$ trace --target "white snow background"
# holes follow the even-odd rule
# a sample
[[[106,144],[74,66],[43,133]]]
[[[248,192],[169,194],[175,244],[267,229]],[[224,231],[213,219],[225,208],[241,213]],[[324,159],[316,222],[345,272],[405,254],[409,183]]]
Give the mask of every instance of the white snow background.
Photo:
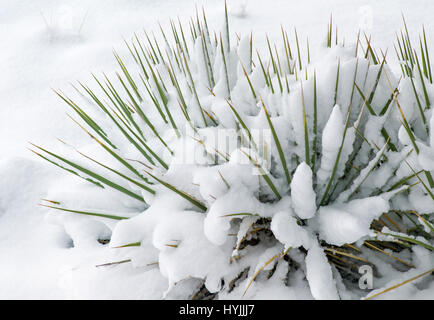
[[[85,82],[90,79],[90,73],[112,72],[117,69],[112,47],[124,54],[123,37],[128,38],[143,29],[158,31],[158,21],[164,28],[169,28],[169,18],[178,18],[186,22],[195,12],[195,5],[205,8],[210,29],[221,28],[224,15],[223,0],[197,1],[167,0],[20,0],[0,0],[0,299],[60,299],[71,298],[94,299],[159,299],[167,288],[167,282],[158,271],[143,272],[126,265],[106,270],[97,268],[72,279],[69,271],[82,263],[95,264],[107,262],[91,244],[70,248],[63,229],[45,220],[46,209],[36,206],[49,188],[67,189],[69,179],[65,173],[37,159],[27,148],[29,141],[49,147],[56,142],[57,136],[79,147],[89,142],[88,138],[65,116],[66,106],[50,89],[70,89],[70,84],[78,80]],[[256,49],[264,49],[266,32],[271,41],[279,41],[281,25],[289,31],[296,27],[301,38],[308,36],[313,48],[324,38],[326,26],[331,13],[340,33],[349,42],[354,41],[359,28],[372,35],[372,42],[376,47],[393,49],[394,33],[402,27],[401,12],[405,15],[410,34],[416,37],[423,23],[432,44],[434,33],[434,0],[384,0],[380,1],[346,0],[249,0],[228,0],[231,31],[244,35],[254,31]],[[279,298],[280,293],[264,288],[264,294],[255,298]],[[71,223],[69,232],[86,232],[83,228],[87,224],[75,225]],[[293,298],[310,297],[309,292],[294,293]]]

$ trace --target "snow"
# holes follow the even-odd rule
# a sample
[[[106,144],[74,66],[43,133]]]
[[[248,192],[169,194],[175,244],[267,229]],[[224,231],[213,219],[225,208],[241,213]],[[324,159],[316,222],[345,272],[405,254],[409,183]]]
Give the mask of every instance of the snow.
[[[380,196],[353,200],[345,204],[339,204],[322,207],[319,209],[318,216],[319,227],[320,233],[320,237],[329,243],[340,246],[346,243],[352,243],[371,233],[370,229],[370,225],[373,219],[378,218],[383,212],[387,212],[389,208],[388,202]]]
[[[385,283],[381,288],[373,290],[364,298],[368,298],[389,288],[403,283],[409,280],[425,273],[425,276],[414,280],[400,287],[400,290],[392,290],[378,296],[378,299],[383,300],[403,299],[426,300],[432,300],[434,296],[433,293],[433,282],[423,285],[423,281],[430,276],[428,271],[432,270],[432,258],[430,253],[425,249],[418,246],[415,250],[415,256],[414,261],[415,268],[411,269],[408,271],[398,275],[391,280]]]
[[[277,213],[273,217],[271,225],[271,229],[273,233],[278,240],[285,245],[285,251],[291,248],[295,248],[303,246],[307,249],[310,245],[310,240],[307,231],[298,225],[296,219],[290,214],[294,213],[282,211]]]
[[[160,223],[155,229],[153,233],[153,245],[160,250],[158,261],[161,273],[168,279],[169,285],[168,293],[171,288],[171,285],[188,277],[206,279],[206,287],[211,292],[217,292],[220,287],[220,280],[228,266],[227,252],[225,255],[225,248],[213,245],[205,237],[203,231],[203,216],[199,213],[174,212],[168,217],[168,221],[164,224]],[[176,248],[167,245],[176,244]],[[212,264],[208,263],[213,260]]]
[[[382,149],[378,151],[376,155],[369,163],[360,173],[360,174],[353,182],[352,186],[348,189],[340,194],[338,198],[338,201],[343,202],[347,201],[350,196],[355,192],[366,179],[373,169],[378,163],[383,154],[388,146],[386,143],[382,148]],[[380,188],[381,186],[383,184],[380,184]]]
[[[434,145],[434,134],[432,128],[434,128],[434,112],[432,112],[430,119],[430,127],[431,131],[429,132],[431,132],[430,137],[430,146],[433,147]]]
[[[368,235],[370,222],[389,209],[389,203],[379,196],[317,208],[313,186],[317,183],[324,184],[331,172],[341,140],[349,99],[348,81],[341,81],[337,103],[330,115],[337,54],[345,57],[341,62],[342,79],[352,79],[355,62],[350,53],[335,47],[323,61],[329,72],[318,73],[319,107],[328,116],[319,118],[323,156],[319,163],[321,167],[320,181],[313,181],[311,169],[304,162],[289,168],[295,172],[291,185],[291,196],[267,205],[257,200],[258,191],[271,192],[260,176],[252,174],[253,167],[235,142],[234,131],[228,144],[215,143],[205,128],[189,135],[204,138],[207,151],[224,150],[230,157],[229,163],[212,167],[185,165],[183,160],[192,156],[199,164],[209,163],[200,145],[191,138],[178,143],[173,132],[165,131],[165,138],[175,150],[175,157],[163,156],[175,163],[162,178],[208,204],[207,215],[195,211],[188,201],[156,185],[156,197],[142,192],[151,209],[107,188],[103,190],[65,173],[38,159],[26,149],[28,140],[60,151],[83,163],[83,159],[67,146],[58,147],[57,136],[85,153],[89,152],[118,169],[120,165],[109,159],[102,149],[93,148],[89,137],[64,115],[69,111],[50,88],[74,92],[69,83],[76,85],[77,80],[94,85],[90,72],[113,74],[117,66],[112,54],[112,47],[123,56],[126,52],[122,42],[143,29],[158,31],[158,21],[168,28],[170,19],[179,16],[184,23],[199,8],[204,5],[210,30],[223,26],[223,7],[220,0],[190,1],[101,1],[36,1],[23,0],[2,2],[0,37],[7,44],[0,53],[3,64],[0,87],[0,257],[0,299],[142,299],[183,298],[203,281],[210,292],[220,290],[221,279],[235,275],[248,264],[261,266],[282,247],[273,243],[243,252],[245,260],[231,264],[228,258],[242,253],[233,251],[234,245],[239,245],[260,217],[272,218],[271,230],[285,249],[303,246],[308,252],[305,265],[303,256],[290,252],[291,258],[300,262],[300,269],[291,271],[288,280],[292,286],[283,286],[282,281],[288,274],[289,266],[278,259],[273,276],[266,281],[254,281],[244,298],[263,299],[334,299],[339,298],[324,253],[317,243],[311,242],[312,234],[318,231],[321,239],[336,245],[354,242]],[[373,41],[382,48],[392,48],[394,32],[401,27],[401,10],[405,13],[410,33],[415,34],[422,22],[431,35],[434,22],[425,14],[434,10],[434,2],[419,2],[409,7],[407,1],[329,1],[311,0],[302,2],[275,0],[264,3],[260,1],[229,1],[230,34],[239,33],[241,37],[238,54],[256,87],[264,87],[264,80],[258,67],[252,72],[249,62],[249,37],[252,30],[256,49],[266,53],[265,32],[272,43],[280,38],[280,22],[289,32],[296,25],[300,39],[308,35],[312,45],[323,41],[325,27],[331,11],[342,37],[351,42],[360,27],[373,35]],[[261,92],[282,144],[292,139],[299,143],[291,150],[285,150],[285,157],[304,159],[304,131],[299,103],[301,96],[298,86],[287,96],[278,97]],[[256,115],[250,90],[234,51],[227,58],[228,69],[237,71],[228,74],[234,104],[244,112],[247,123],[255,128],[268,128],[264,114]],[[221,128],[234,129],[236,124],[224,97],[228,89],[222,57],[218,52],[213,67],[218,70],[216,98],[211,97],[205,86],[198,86],[203,107],[219,119]],[[50,211],[37,205],[43,198],[59,201],[66,207],[112,212],[131,218],[116,223],[103,218],[92,218]],[[433,170],[433,130],[428,143],[420,146],[421,154],[408,159],[413,166]],[[420,188],[411,188],[408,198],[413,209],[428,213],[432,212],[432,199]],[[414,284],[384,297],[397,298],[417,297],[432,298],[433,282],[421,290]],[[337,179],[343,175],[343,164],[351,154],[355,131],[349,127],[338,168]],[[419,248],[417,269],[400,275],[400,279],[408,278],[429,268],[429,254]],[[312,98],[313,82],[303,81],[308,121],[312,121]],[[249,277],[232,292],[224,292],[220,298],[240,299]],[[418,117],[415,103],[402,103],[404,113],[411,122]],[[194,96],[187,97],[196,126],[202,122]],[[133,159],[138,153],[121,139],[114,138],[123,153]],[[407,134],[402,126],[392,142],[412,146]],[[405,164],[398,168],[388,168],[388,177],[397,169],[395,176],[400,179],[411,173]],[[375,130],[369,127],[363,133],[381,147],[385,142],[382,136],[370,136]],[[149,116],[160,131],[165,123],[156,111]],[[205,65],[195,65],[195,71],[207,85]],[[131,263],[102,267],[96,265],[131,258]],[[400,115],[395,109],[391,115],[394,127],[399,128]],[[161,153],[164,149],[156,138],[148,144]],[[255,214],[246,218],[222,216],[241,212]],[[173,115],[177,124],[184,118],[179,110]],[[92,116],[98,112],[82,97]],[[275,180],[279,190],[287,190],[287,184]],[[377,173],[386,184],[385,174],[374,171],[364,184]],[[114,248],[140,241],[139,247]],[[375,95],[375,105],[381,105],[385,97]],[[356,83],[362,83],[365,74],[359,70]],[[196,42],[196,55],[203,55],[201,44]],[[404,78],[400,85],[403,92],[410,86]],[[374,67],[365,83],[373,84]],[[389,92],[384,78],[378,85],[386,87],[380,92]],[[382,288],[397,282],[388,277]],[[403,100],[413,102],[410,90]],[[178,108],[176,100],[169,100],[170,107]],[[307,219],[307,226],[300,225],[298,218]],[[110,245],[97,242],[111,237]],[[168,77],[166,70],[161,66],[161,77]],[[434,129],[434,112],[428,122]],[[288,125],[289,109],[294,115]],[[313,57],[324,54],[320,51],[311,53]],[[187,91],[188,83],[184,82],[180,86]],[[103,124],[113,129],[106,118]],[[373,125],[383,125],[383,118]],[[359,64],[361,71],[368,67]]]
[[[338,293],[336,289],[336,284],[332,277],[332,271],[323,250],[319,247],[318,243],[313,243],[309,249],[308,253],[306,257],[306,277],[309,283],[309,286],[313,297],[318,300],[335,300],[339,299]]]
[[[322,147],[321,166],[318,172],[318,179],[321,184],[325,185],[331,176],[338,154],[342,141],[344,133],[345,127],[343,116],[339,105],[335,105],[325,126],[322,135]]]
[[[291,195],[292,205],[297,216],[303,219],[308,219],[312,218],[315,214],[316,210],[316,195],[313,189],[312,175],[312,171],[310,167],[303,161],[297,168],[293,176],[291,183]]]
[[[147,271],[142,268],[135,268],[131,265],[125,264],[117,266],[105,267],[101,267],[89,266],[87,262],[80,268],[74,267],[66,268],[61,269],[58,286],[63,289],[65,298],[69,299],[114,300],[143,299],[162,299],[162,293],[167,287],[167,281],[156,268]]]

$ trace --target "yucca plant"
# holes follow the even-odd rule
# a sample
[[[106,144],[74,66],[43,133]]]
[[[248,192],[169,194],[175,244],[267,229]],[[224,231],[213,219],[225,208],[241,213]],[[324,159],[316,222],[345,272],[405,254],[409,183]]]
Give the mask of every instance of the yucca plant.
[[[239,297],[261,291],[267,280],[280,287],[306,289],[316,299],[360,298],[368,294],[357,287],[360,265],[373,267],[378,297],[396,280],[432,278],[434,186],[431,172],[434,168],[434,124],[431,68],[425,31],[420,41],[420,51],[413,50],[407,30],[399,36],[396,50],[403,75],[397,79],[386,59],[388,54],[374,50],[368,36],[359,34],[353,46],[340,42],[330,20],[324,45],[313,51],[302,47],[296,30],[290,35],[282,29],[282,46],[273,46],[267,38],[266,54],[254,50],[252,35],[231,37],[226,9],[225,24],[220,34],[209,30],[205,14],[197,12],[186,29],[179,21],[170,21],[170,33],[160,27],[161,35],[137,34],[125,43],[130,56],[114,55],[120,69],[115,78],[93,75],[94,85],[79,83],[74,87],[79,94],[74,100],[60,91],[55,92],[73,111],[70,117],[94,141],[102,161],[72,146],[59,154],[32,143],[32,151],[44,159],[92,184],[95,189],[113,189],[123,199],[130,199],[137,209],[135,214],[123,215],[105,208],[98,210],[64,207],[62,199],[44,199],[42,205],[64,212],[91,216],[100,221],[115,220],[109,245],[116,250],[129,250],[127,258],[107,265],[123,263],[158,268],[169,284],[167,292],[183,281],[200,280],[201,285],[192,289],[188,297],[194,299]],[[428,263],[421,263],[423,255],[431,257]]]

